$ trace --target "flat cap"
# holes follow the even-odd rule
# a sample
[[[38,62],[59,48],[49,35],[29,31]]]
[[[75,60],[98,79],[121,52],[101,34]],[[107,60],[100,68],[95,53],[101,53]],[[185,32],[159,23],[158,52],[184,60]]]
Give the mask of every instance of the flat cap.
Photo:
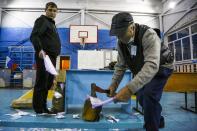
[[[134,22],[133,19],[132,15],[130,13],[126,12],[121,12],[113,16],[111,25],[110,34],[112,36],[116,35],[123,32],[124,30],[125,32],[125,28],[126,30],[129,24]]]

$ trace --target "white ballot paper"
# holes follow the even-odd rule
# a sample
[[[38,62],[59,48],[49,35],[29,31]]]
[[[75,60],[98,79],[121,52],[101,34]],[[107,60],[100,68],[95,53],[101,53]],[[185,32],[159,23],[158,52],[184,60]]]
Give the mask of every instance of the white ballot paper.
[[[113,101],[114,100],[114,96],[113,98],[106,99],[108,100],[103,101],[98,98],[92,97],[93,96],[88,96],[90,99],[92,106],[92,108],[95,108],[109,103]]]
[[[58,75],[58,74],[50,59],[48,55],[45,55],[44,60],[44,62],[46,70],[47,71],[53,75]]]

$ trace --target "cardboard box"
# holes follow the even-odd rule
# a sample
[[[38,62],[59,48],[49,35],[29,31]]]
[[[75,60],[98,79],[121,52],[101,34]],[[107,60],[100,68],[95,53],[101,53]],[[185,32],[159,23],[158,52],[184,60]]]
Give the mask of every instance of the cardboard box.
[[[57,83],[58,82],[62,82],[65,83],[66,79],[66,70],[60,70],[58,71],[59,73],[56,78]]]

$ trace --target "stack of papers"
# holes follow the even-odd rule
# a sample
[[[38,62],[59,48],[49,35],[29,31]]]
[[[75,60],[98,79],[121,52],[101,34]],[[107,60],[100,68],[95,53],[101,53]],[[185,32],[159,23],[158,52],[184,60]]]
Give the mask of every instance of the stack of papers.
[[[50,59],[48,55],[45,55],[44,60],[44,62],[46,70],[47,71],[53,75],[58,75],[58,74]]]

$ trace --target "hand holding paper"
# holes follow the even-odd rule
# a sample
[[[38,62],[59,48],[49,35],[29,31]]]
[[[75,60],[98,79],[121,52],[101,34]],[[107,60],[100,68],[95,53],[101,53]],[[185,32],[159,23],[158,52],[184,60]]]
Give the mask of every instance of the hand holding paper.
[[[114,101],[117,102],[126,102],[130,99],[132,94],[133,94],[129,88],[127,87],[129,86],[126,86],[122,88],[114,97]]]
[[[45,56],[46,54],[42,49],[39,53],[39,57],[43,59]]]
[[[53,75],[58,75],[58,74],[50,59],[48,55],[42,55],[44,56],[43,60],[44,58],[44,62],[46,70],[47,71]]]
[[[97,107],[102,106],[111,102],[114,100],[114,96],[113,98],[106,99],[108,100],[103,101],[98,98],[93,97],[89,96],[88,96],[90,99],[92,106],[92,108],[96,108]]]

